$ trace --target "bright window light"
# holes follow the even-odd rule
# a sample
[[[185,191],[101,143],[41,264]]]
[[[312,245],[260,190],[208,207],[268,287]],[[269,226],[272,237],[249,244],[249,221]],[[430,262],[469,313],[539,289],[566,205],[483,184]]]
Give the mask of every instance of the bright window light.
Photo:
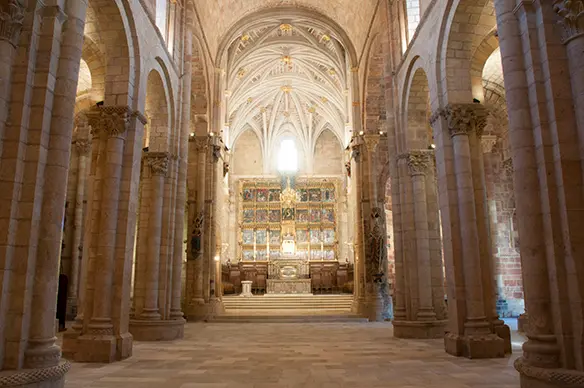
[[[166,42],[167,36],[167,9],[168,3],[167,5],[167,0],[156,0],[156,24],[165,40]]]
[[[296,172],[298,168],[298,155],[295,142],[291,139],[287,139],[282,141],[279,152],[278,157],[278,170],[281,172]]]

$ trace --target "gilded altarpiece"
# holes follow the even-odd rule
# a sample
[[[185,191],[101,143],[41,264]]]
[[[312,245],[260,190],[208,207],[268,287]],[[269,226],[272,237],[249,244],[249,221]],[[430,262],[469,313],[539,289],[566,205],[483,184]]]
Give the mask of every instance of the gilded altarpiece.
[[[337,223],[339,182],[334,179],[289,178],[240,180],[239,248],[238,255],[240,261],[259,261],[278,260],[283,255],[282,246],[284,238],[295,242],[295,257],[309,261],[338,261],[338,232]],[[282,192],[288,187],[295,191],[296,197],[294,202],[283,203]]]

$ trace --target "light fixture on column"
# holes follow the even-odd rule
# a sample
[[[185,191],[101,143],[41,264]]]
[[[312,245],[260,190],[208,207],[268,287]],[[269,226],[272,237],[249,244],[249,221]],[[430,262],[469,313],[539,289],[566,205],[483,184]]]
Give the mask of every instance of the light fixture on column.
[[[214,260],[215,262],[219,262],[221,259],[219,255],[216,255],[214,258]]]

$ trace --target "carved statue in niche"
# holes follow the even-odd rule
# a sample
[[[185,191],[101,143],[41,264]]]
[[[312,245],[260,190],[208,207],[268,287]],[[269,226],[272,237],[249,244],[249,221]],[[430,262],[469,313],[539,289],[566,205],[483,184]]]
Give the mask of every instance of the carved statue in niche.
[[[370,249],[370,254],[366,255],[367,281],[372,281],[378,288],[379,296],[383,301],[383,319],[392,319],[392,302],[389,293],[389,287],[386,270],[387,262],[387,249],[386,238],[382,224],[383,220],[382,213],[383,209],[375,207],[371,212],[371,220],[370,231],[368,240]]]
[[[202,235],[204,220],[204,213],[202,212],[196,216],[194,220],[192,225],[191,242],[191,259],[199,259],[201,256],[201,251]]]

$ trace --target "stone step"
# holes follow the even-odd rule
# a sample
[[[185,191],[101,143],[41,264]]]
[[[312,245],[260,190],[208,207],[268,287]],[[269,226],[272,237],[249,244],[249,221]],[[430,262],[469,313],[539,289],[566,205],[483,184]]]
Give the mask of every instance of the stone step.
[[[247,312],[243,314],[227,313],[227,312],[212,319],[213,322],[224,323],[275,323],[316,323],[321,322],[325,323],[342,322],[368,322],[368,319],[352,314],[337,314],[329,312],[325,314],[311,313],[286,310],[281,311],[273,311],[269,313],[251,313]]]
[[[300,303],[295,304],[223,304],[226,309],[236,308],[243,309],[263,308],[282,309],[325,309],[329,308],[340,309],[349,309],[352,307],[352,303],[344,304],[320,304]]]

